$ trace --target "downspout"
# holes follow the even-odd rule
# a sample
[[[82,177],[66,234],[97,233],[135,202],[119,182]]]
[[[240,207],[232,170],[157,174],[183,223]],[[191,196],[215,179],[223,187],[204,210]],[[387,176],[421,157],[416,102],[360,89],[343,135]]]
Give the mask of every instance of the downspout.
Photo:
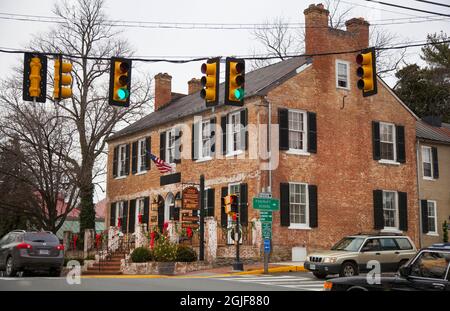
[[[269,174],[268,181],[268,186],[267,191],[272,194],[272,163],[271,140],[271,135],[272,115],[272,107],[271,103],[267,98],[267,96],[264,96],[264,100],[268,105],[268,137],[267,141],[268,145],[268,153],[269,165],[268,176]]]
[[[422,240],[422,217],[421,206],[420,183],[419,185],[420,178],[419,180],[420,172],[419,155],[420,149],[420,142],[418,139],[416,142],[416,168],[417,172],[416,176],[417,184],[418,204],[419,222],[419,229],[418,227],[419,235],[419,248],[422,248],[423,243]]]

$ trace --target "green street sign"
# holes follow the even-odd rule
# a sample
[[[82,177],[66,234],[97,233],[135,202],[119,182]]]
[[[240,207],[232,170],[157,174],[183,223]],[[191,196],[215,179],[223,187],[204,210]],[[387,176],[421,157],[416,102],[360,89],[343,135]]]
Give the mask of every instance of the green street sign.
[[[253,200],[253,208],[256,209],[267,211],[278,211],[279,209],[279,201],[278,199],[268,198],[262,198],[254,197]]]
[[[272,223],[270,222],[262,222],[262,235],[264,239],[271,239],[272,237]]]
[[[260,218],[261,222],[272,222],[273,220],[272,215],[272,211],[265,211],[261,210],[260,213]]]

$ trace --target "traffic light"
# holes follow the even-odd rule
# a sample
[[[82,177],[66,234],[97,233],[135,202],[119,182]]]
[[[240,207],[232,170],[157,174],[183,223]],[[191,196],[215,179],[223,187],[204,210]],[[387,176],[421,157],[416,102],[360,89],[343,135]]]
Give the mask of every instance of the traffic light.
[[[365,97],[377,94],[377,86],[376,63],[376,59],[375,50],[373,47],[368,49],[363,50],[362,53],[358,54],[356,58],[356,61],[359,66],[357,69],[357,76],[360,78],[357,83],[357,87],[362,90],[363,97]]]
[[[38,53],[25,53],[24,56],[23,86],[23,100],[29,101],[33,101],[45,103],[46,102],[47,66],[47,58],[45,55]]]
[[[218,105],[219,91],[220,64],[220,58],[214,58],[212,59],[208,59],[207,62],[202,64],[201,68],[201,72],[205,75],[201,79],[201,83],[203,87],[200,93],[200,95],[205,101],[207,107]]]
[[[238,211],[238,197],[234,194],[230,194],[232,195],[228,195],[223,198],[223,204],[225,207],[225,213],[229,214],[232,213],[237,213]]]
[[[241,59],[231,58],[226,58],[226,66],[225,89],[225,99],[224,101],[225,105],[240,106],[244,106],[245,86],[245,60]]]
[[[72,90],[71,86],[72,82],[72,75],[70,74],[72,70],[72,64],[68,62],[64,62],[61,55],[58,55],[54,62],[54,92],[53,94],[54,100],[59,100],[71,97],[72,95]]]
[[[130,89],[131,75],[132,61],[127,59],[112,57],[110,65],[110,76],[109,99],[109,104],[112,105],[122,107],[128,107],[130,98]]]

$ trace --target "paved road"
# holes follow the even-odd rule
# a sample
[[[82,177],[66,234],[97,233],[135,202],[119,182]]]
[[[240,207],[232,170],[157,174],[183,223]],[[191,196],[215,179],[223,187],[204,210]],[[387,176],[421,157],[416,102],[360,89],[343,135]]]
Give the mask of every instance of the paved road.
[[[311,273],[301,272],[267,275],[230,276],[186,277],[160,278],[143,278],[139,277],[135,278],[131,277],[121,278],[81,278],[81,284],[68,285],[66,278],[46,277],[33,277],[11,278],[0,277],[0,290],[7,291],[11,290],[36,291],[60,290],[77,291],[103,290],[108,291],[181,291],[293,291],[305,290],[312,291],[317,291],[322,289],[323,285],[323,281],[317,280]]]

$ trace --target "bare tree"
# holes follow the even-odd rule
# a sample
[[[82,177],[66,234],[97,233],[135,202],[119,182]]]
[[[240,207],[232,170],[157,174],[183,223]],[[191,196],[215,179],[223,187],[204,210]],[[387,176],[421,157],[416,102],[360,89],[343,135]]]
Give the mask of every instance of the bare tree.
[[[59,115],[65,127],[72,133],[74,148],[70,152],[58,153],[73,173],[79,190],[80,204],[80,230],[87,228],[95,228],[95,213],[93,200],[94,186],[93,181],[95,177],[104,173],[104,166],[97,166],[98,159],[105,156],[106,143],[105,138],[114,132],[115,128],[121,124],[128,124],[139,118],[151,99],[151,95],[149,79],[137,80],[135,75],[133,78],[129,108],[118,108],[108,105],[109,62],[101,59],[117,56],[128,57],[133,55],[128,43],[120,38],[119,34],[106,18],[103,10],[104,0],[78,0],[74,2],[65,1],[55,4],[54,14],[63,19],[63,23],[57,25],[50,32],[38,35],[31,43],[30,48],[37,51],[68,54],[73,65],[73,96],[69,99],[55,102],[55,106],[59,108]]]

